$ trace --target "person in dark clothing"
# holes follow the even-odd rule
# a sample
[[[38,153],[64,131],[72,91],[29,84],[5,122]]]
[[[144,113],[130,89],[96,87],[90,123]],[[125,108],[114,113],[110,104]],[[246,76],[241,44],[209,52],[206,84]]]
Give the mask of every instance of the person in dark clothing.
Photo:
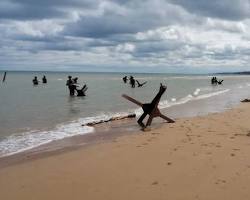
[[[47,80],[45,74],[42,79],[42,81],[45,85],[47,82]]]
[[[122,78],[124,83],[127,83],[128,78],[126,77],[128,76],[126,76]]]
[[[68,79],[66,83],[66,87],[67,85],[70,93],[70,96],[74,96],[75,92],[75,85],[73,83],[72,77],[70,76],[68,76]]]
[[[130,76],[130,84],[132,88],[135,88],[135,80],[133,76]]]
[[[38,81],[39,82],[37,78],[37,76],[35,76],[33,80],[32,79],[33,85],[38,85]]]

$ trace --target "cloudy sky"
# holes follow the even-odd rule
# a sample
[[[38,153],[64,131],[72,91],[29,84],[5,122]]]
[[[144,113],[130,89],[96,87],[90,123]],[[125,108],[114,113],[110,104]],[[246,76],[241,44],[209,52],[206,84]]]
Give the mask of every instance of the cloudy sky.
[[[33,70],[106,71],[155,72],[181,72],[194,73],[228,71],[241,71],[250,70],[250,0],[142,0],[31,0],[0,0],[0,70]]]

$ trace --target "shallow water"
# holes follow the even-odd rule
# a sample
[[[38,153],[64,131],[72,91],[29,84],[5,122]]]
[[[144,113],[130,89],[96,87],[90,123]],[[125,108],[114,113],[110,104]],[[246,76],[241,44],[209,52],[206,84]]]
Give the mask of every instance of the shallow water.
[[[207,113],[212,111],[216,112],[233,106],[238,103],[240,99],[250,97],[250,76],[220,76],[219,78],[224,79],[223,85],[213,86],[210,83],[211,77],[206,75],[142,74],[100,73],[77,73],[33,72],[8,72],[5,83],[0,83],[0,156],[10,154],[37,146],[52,141],[79,134],[86,134],[94,131],[93,127],[81,127],[81,124],[106,119],[112,116],[119,116],[131,113],[141,114],[141,109],[121,97],[123,93],[133,97],[143,102],[150,102],[154,96],[158,91],[160,83],[166,84],[168,87],[167,92],[162,96],[160,107],[166,114],[170,111],[170,116],[175,117],[190,116]],[[83,85],[85,83],[88,85],[87,96],[83,97],[69,97],[69,93],[65,84],[68,76],[78,77],[79,84]],[[146,85],[140,88],[131,88],[128,84],[124,84],[121,78],[126,75],[132,75],[141,82],[147,81]],[[32,84],[33,77],[37,75],[40,80],[44,74],[48,80],[48,84],[40,84],[35,87]]]

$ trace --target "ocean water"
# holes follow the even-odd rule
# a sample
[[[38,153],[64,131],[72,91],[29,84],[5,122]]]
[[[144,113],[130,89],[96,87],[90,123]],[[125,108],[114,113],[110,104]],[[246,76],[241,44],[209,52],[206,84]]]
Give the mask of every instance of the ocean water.
[[[250,76],[240,76],[236,75],[228,76],[219,76],[220,79],[224,79],[223,85],[213,86],[210,83],[211,76],[205,75],[186,75],[164,74],[95,73],[32,72],[8,72],[5,83],[0,83],[0,157],[17,153],[29,149],[57,140],[77,135],[90,134],[96,130],[92,127],[86,126],[80,126],[89,122],[93,122],[106,119],[113,116],[123,116],[133,112],[138,115],[143,111],[135,105],[121,97],[122,94],[126,94],[135,98],[143,102],[150,102],[159,89],[160,82],[168,86],[167,90],[162,97],[160,104],[163,113],[167,113],[170,108],[173,114],[169,117],[179,117],[193,115],[197,115],[201,112],[189,112],[199,110],[205,113],[214,112],[233,107],[241,99],[250,97]],[[68,90],[65,84],[68,76],[77,77],[80,85],[87,84],[88,88],[85,97],[70,97]],[[147,84],[140,88],[132,88],[127,84],[123,84],[122,77],[132,75],[141,82],[147,81]],[[41,83],[37,86],[33,86],[32,81],[33,77],[37,76],[40,81],[43,75],[46,75],[48,82],[46,85]],[[0,72],[1,80],[4,72]]]

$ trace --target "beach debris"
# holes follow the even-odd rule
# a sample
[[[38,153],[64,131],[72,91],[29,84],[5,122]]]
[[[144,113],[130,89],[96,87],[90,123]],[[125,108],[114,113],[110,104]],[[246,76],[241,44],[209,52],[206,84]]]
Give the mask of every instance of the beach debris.
[[[147,81],[146,81],[142,83],[140,83],[137,79],[136,81],[138,85],[138,87],[141,87],[147,83]]]
[[[159,91],[152,101],[151,103],[142,104],[142,103],[125,94],[122,95],[124,98],[132,102],[141,107],[142,107],[143,111],[143,113],[140,117],[137,122],[143,129],[143,131],[146,127],[151,125],[153,118],[158,117],[160,117],[164,119],[170,123],[174,123],[175,121],[162,114],[158,108],[158,105],[162,95],[166,91],[167,87],[161,84],[160,83],[160,87]],[[148,114],[149,116],[149,117],[145,126],[143,122],[144,119]]]
[[[250,102],[250,99],[243,99],[245,100],[240,101],[244,103],[245,102]]]
[[[111,117],[108,119],[98,121],[86,123],[87,124],[82,124],[82,126],[93,126],[99,124],[108,122],[113,121],[125,119],[130,118],[135,118],[136,116],[136,114],[129,114],[125,116],[113,117]]]

